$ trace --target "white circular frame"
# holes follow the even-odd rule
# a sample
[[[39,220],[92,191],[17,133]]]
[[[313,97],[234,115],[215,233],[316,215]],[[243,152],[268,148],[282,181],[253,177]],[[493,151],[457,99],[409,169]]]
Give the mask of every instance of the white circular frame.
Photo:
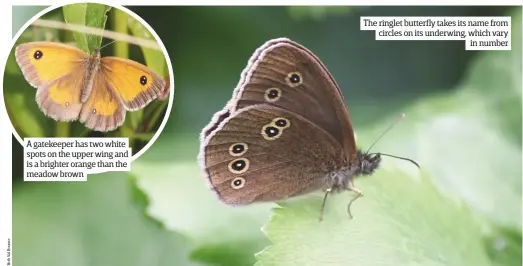
[[[1,62],[6,62],[13,47],[20,36],[33,22],[45,14],[51,11],[67,5],[86,3],[95,3],[109,6],[124,11],[139,22],[152,34],[164,55],[168,68],[170,88],[167,110],[162,122],[151,140],[138,152],[131,157],[131,162],[139,157],[148,149],[149,149],[159,136],[163,130],[166,124],[170,114],[174,100],[175,87],[174,86],[174,76],[170,58],[163,43],[159,37],[149,24],[136,14],[123,6],[96,1],[71,1],[70,3],[63,5],[54,5],[44,9],[38,13],[25,23],[18,31],[12,40],[10,48],[6,55],[3,56],[4,60]],[[11,122],[11,126],[13,134],[19,143],[23,146],[23,141]],[[5,105],[3,89],[0,95],[0,100],[4,106],[3,111],[8,118],[7,108]],[[6,63],[3,63],[0,70],[3,78],[5,71]]]

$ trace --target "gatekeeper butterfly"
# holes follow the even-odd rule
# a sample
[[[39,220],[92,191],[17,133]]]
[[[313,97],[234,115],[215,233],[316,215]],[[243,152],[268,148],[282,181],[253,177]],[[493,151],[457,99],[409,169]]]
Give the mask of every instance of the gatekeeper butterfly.
[[[90,55],[75,47],[55,42],[31,42],[19,45],[15,52],[16,61],[20,67],[26,80],[37,89],[36,96],[36,101],[39,107],[44,114],[58,121],[73,121],[78,120],[92,130],[104,132],[113,130],[122,125],[125,119],[126,111],[133,111],[143,108],[151,101],[159,96],[166,85],[165,80],[147,67],[135,61],[116,57],[101,57],[99,48]]]

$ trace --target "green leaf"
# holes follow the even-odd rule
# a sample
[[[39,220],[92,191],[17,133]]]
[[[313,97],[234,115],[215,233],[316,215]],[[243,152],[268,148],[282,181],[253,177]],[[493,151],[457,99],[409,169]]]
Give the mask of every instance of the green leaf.
[[[505,116],[493,117],[486,104],[492,98],[484,98],[480,93],[465,89],[459,90],[455,94],[444,97],[437,97],[425,100],[407,111],[410,115],[408,119],[412,126],[402,125],[405,129],[401,131],[405,134],[404,138],[387,141],[385,151],[398,153],[415,155],[424,169],[428,171],[433,182],[441,191],[451,195],[459,196],[475,210],[495,222],[521,228],[521,170],[520,163],[522,158],[520,147],[509,140],[508,133],[498,126],[494,126],[492,121],[502,121]]]
[[[502,227],[498,228],[495,228],[494,232],[486,239],[485,244],[485,248],[492,261],[492,266],[518,266],[522,265],[522,234],[520,230],[514,230],[513,228]]]
[[[164,230],[160,224],[144,215],[144,208],[147,204],[146,197],[137,190],[132,181],[123,173],[109,173],[98,175],[90,175],[87,182],[57,182],[27,183],[13,192],[13,237],[16,241],[16,251],[13,255],[17,265],[37,265],[44,266],[67,265],[177,265],[202,265],[188,260],[191,243],[179,234]],[[51,239],[55,240],[52,247],[44,245]]]
[[[328,198],[324,221],[318,221],[320,207],[322,200],[322,193],[283,204],[281,208],[276,208],[264,231],[268,238],[275,244],[256,255],[260,265],[268,266],[278,265],[408,265],[414,262],[418,265],[489,265],[481,243],[481,236],[479,228],[467,209],[440,195],[425,176],[416,179],[408,177],[406,173],[392,167],[387,167],[368,179],[358,180],[358,187],[363,190],[365,196],[355,202],[351,210],[355,218],[349,220],[346,208],[349,198],[345,193]]]
[[[203,245],[192,252],[190,258],[193,260],[212,264],[218,266],[234,266],[232,265],[251,266],[254,262],[254,252],[263,248],[266,244],[265,242],[254,239],[250,241],[238,241],[228,242],[226,241],[219,243]]]
[[[81,32],[74,32],[73,34],[79,48],[88,53],[89,53],[101,47],[102,38],[101,34],[105,28],[107,20],[106,14],[112,7],[104,5],[91,3],[82,3],[80,4],[73,4],[64,6],[63,9],[64,18],[67,23],[79,25],[83,25],[91,27],[100,28],[100,35],[92,35]]]

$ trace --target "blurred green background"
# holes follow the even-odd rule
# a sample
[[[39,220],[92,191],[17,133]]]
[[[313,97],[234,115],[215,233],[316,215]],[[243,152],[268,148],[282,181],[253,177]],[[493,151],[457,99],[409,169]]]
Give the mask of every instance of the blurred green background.
[[[13,47],[9,56],[4,77],[4,99],[9,116],[14,128],[21,138],[30,137],[129,137],[129,144],[134,155],[147,145],[160,127],[166,112],[168,101],[155,100],[142,109],[126,113],[124,124],[113,131],[105,132],[93,131],[83,125],[79,121],[69,122],[58,122],[44,115],[37,105],[35,98],[36,89],[26,81],[15,59],[15,48]],[[30,42],[41,41],[62,42],[79,48],[89,54],[105,45],[101,50],[102,56],[117,56],[121,58],[128,58],[143,63],[162,77],[169,76],[166,61],[160,48],[153,49],[144,45],[140,46],[117,39],[103,38],[99,35],[90,35],[83,32],[69,31],[54,27],[33,25],[24,30],[14,45]],[[156,39],[144,25],[125,12],[105,5],[78,3],[55,9],[43,15],[39,20],[45,22],[65,22],[69,24],[84,25],[94,28],[104,29],[105,33],[109,32],[121,34],[136,38],[140,41],[152,41],[156,44]],[[42,8],[34,8],[35,12]]]
[[[166,46],[172,61],[176,86],[176,99],[166,127],[152,147],[132,165],[131,173],[109,173],[89,176],[87,183],[23,183],[21,177],[23,160],[21,148],[13,138],[13,244],[15,265],[257,265],[479,265],[512,266],[521,265],[521,159],[521,91],[521,7],[177,7],[136,7],[132,9],[153,27]],[[280,204],[257,204],[239,209],[222,205],[207,187],[196,162],[199,132],[228,100],[248,59],[255,49],[270,38],[288,37],[306,46],[321,58],[341,86],[351,113],[360,147],[367,147],[401,111],[408,115],[373,150],[412,158],[421,165],[421,171],[406,162],[385,158],[382,168],[371,177],[359,179],[355,183],[366,194],[353,205],[354,220],[349,220],[346,213],[347,193],[329,198],[323,223],[317,220],[323,193],[315,193]],[[467,52],[463,41],[375,41],[373,32],[359,30],[359,16],[512,16],[512,51]],[[13,9],[14,32],[41,7],[18,7]]]

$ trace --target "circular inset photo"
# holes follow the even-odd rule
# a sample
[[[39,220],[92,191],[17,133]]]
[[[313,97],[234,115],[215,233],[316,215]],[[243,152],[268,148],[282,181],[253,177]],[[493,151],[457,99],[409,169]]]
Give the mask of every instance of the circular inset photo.
[[[147,23],[131,11],[121,6],[112,6],[95,3],[77,3],[58,7],[51,7],[41,12],[26,23],[14,38],[14,44],[7,60],[4,76],[4,99],[7,111],[14,129],[14,135],[23,146],[24,138],[67,137],[121,137],[128,138],[134,159],[144,152],[155,140],[165,125],[173,102],[174,92],[173,72],[167,52],[160,39]]]

